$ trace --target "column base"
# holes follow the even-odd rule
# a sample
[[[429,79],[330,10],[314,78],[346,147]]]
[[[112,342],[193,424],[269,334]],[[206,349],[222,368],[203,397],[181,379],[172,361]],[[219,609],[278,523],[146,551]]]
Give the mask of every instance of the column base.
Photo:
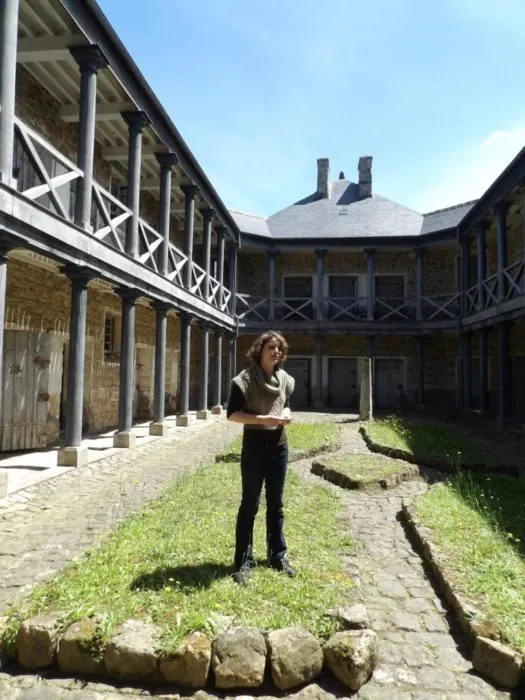
[[[127,449],[135,446],[136,442],[136,435],[131,431],[120,431],[114,434],[114,447]]]
[[[167,426],[165,422],[161,421],[152,422],[149,427],[149,434],[152,436],[158,436],[162,437],[166,435],[167,431]]]
[[[211,412],[207,409],[197,410],[196,418],[200,420],[206,420]]]
[[[8,473],[6,472],[0,472],[0,498],[4,498],[8,496]]]
[[[80,446],[64,446],[59,448],[57,462],[57,466],[76,467],[74,468],[81,467],[88,465],[88,448]]]
[[[179,427],[189,427],[190,423],[190,418],[189,414],[185,414],[183,415],[177,415],[176,420],[176,426]]]
[[[222,415],[223,411],[223,407],[220,405],[216,405],[212,407],[211,411],[212,415]]]

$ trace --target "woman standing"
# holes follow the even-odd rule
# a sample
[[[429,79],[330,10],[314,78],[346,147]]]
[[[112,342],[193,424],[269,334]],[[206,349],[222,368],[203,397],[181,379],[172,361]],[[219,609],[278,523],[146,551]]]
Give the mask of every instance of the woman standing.
[[[289,400],[294,388],[294,379],[280,367],[286,358],[288,346],[283,336],[276,331],[269,331],[256,338],[246,356],[251,365],[235,377],[232,382],[227,414],[229,420],[243,424],[244,428],[241,458],[242,498],[237,518],[234,580],[244,586],[248,583],[251,567],[255,564],[253,556],[253,528],[264,481],[267,507],[266,515],[267,555],[270,566],[291,576],[295,576],[295,570],[285,558],[287,549],[283,531],[284,514],[283,495],[288,459],[288,448],[285,427],[291,420]]]

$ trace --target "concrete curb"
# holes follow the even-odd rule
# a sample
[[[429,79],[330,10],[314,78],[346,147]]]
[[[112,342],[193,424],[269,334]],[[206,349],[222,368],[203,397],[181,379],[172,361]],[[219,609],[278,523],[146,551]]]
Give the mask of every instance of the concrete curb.
[[[399,448],[391,448],[375,442],[369,435],[365,427],[360,426],[359,431],[370,451],[376,453],[393,458],[400,459],[412,464],[435,469],[452,473],[456,471],[456,466],[444,460],[424,458]],[[495,475],[507,475],[516,478],[520,478],[520,467],[516,465],[503,465],[500,467],[494,467],[483,464],[468,464],[461,465],[461,469],[469,471]]]
[[[447,558],[436,546],[432,539],[432,532],[421,524],[410,503],[403,501],[400,515],[410,537],[416,545],[422,558],[432,571],[440,591],[457,617],[468,645],[474,656],[473,662],[475,670],[492,681],[510,689],[515,688],[520,682],[525,684],[525,655],[520,654],[510,647],[500,642],[501,635],[496,625],[481,619],[481,613],[472,605],[455,585],[448,579],[446,567]],[[491,645],[491,661],[483,660],[483,654],[478,653],[479,645]],[[512,672],[505,674],[510,662],[513,667]],[[505,677],[515,676],[513,680],[505,683]],[[521,657],[521,661],[516,667],[515,656]]]

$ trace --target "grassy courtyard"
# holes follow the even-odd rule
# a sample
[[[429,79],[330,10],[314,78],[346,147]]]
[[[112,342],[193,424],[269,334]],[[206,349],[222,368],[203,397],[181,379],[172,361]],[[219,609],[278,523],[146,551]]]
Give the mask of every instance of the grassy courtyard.
[[[519,459],[519,445],[513,454],[507,444],[503,450],[500,446],[480,437],[479,431],[466,425],[425,418],[391,416],[386,418],[379,418],[365,427],[367,433],[374,442],[391,449],[400,449],[420,458],[445,461],[454,466],[469,465],[485,465],[492,467],[518,463]]]
[[[525,522],[525,482],[505,476],[486,476],[461,472],[445,482],[434,486],[415,502],[416,511],[423,524],[432,530],[434,539],[440,550],[447,555],[445,574],[481,612],[484,618],[495,623],[501,632],[503,640],[525,654]]]
[[[175,486],[167,489],[162,497],[125,521],[103,542],[49,582],[38,587],[20,607],[12,611],[8,634],[12,640],[20,619],[42,612],[66,611],[68,622],[101,613],[100,636],[103,641],[124,619],[135,618],[156,623],[163,629],[162,648],[170,649],[189,633],[199,630],[213,636],[221,616],[231,616],[240,624],[256,626],[264,630],[300,624],[320,638],[326,637],[333,630],[333,622],[322,615],[327,609],[342,602],[352,583],[345,573],[341,555],[352,552],[354,545],[339,524],[339,495],[301,480],[293,471],[288,474],[285,493],[286,513],[285,530],[289,546],[290,558],[299,571],[295,579],[291,579],[265,566],[264,512],[257,519],[255,537],[255,555],[260,558],[248,588],[240,587],[231,579],[236,515],[240,499],[240,472],[238,464],[219,464],[204,468]],[[314,445],[311,430],[319,437],[318,426],[309,426],[304,433]]]
[[[298,450],[314,450],[328,445],[335,446],[339,436],[340,430],[339,426],[332,423],[308,423],[292,422],[286,428],[289,447],[291,451]],[[242,431],[237,439],[230,444],[224,455],[236,455],[240,456],[242,444]]]

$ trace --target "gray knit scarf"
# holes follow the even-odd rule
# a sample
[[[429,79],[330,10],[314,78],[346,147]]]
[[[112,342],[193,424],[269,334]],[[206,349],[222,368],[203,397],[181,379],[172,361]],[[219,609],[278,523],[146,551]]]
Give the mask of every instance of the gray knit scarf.
[[[232,380],[241,390],[245,398],[245,410],[249,413],[256,415],[271,415],[280,416],[286,403],[293,391],[295,383],[294,379],[283,370],[279,369],[271,376],[266,375],[259,363],[255,363],[248,369],[244,370]],[[252,429],[273,429],[267,426],[248,426]]]

